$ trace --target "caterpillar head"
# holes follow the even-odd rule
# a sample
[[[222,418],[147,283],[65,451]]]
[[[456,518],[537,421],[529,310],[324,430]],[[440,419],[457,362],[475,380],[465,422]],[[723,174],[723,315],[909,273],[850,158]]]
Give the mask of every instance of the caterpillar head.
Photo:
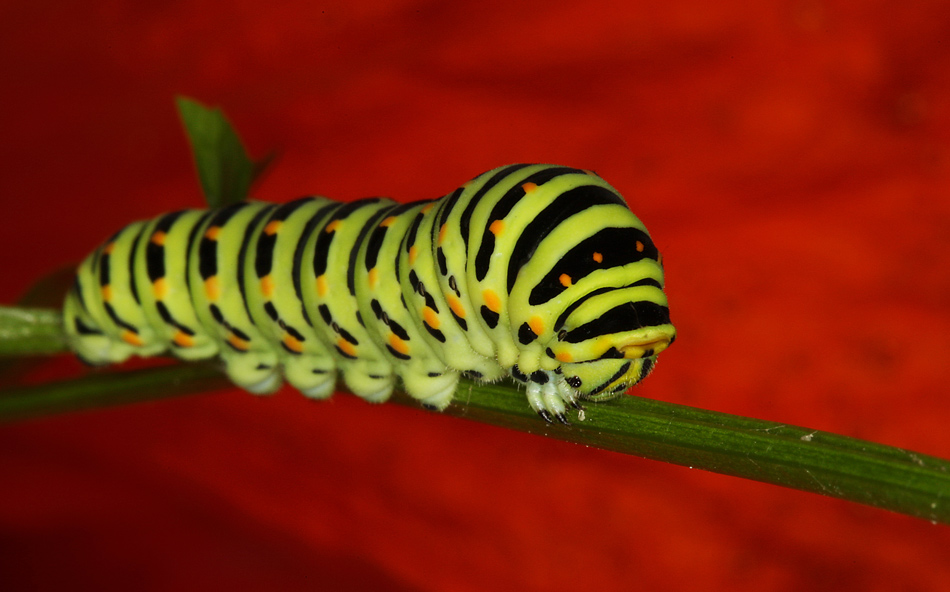
[[[656,363],[657,355],[668,347],[675,339],[675,329],[669,321],[668,307],[648,300],[625,303],[612,307],[591,320],[583,323],[583,315],[573,321],[570,316],[558,334],[558,342],[551,349],[557,359],[561,361],[560,372],[568,385],[577,391],[581,398],[597,401],[614,398],[647,376]]]

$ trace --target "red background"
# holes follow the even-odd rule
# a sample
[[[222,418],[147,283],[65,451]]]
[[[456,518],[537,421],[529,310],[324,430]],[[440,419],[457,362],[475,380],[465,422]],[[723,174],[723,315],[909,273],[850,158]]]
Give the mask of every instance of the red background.
[[[15,0],[0,7],[1,161],[0,302],[10,303],[43,273],[76,260],[125,222],[202,202],[171,99],[178,92],[224,107],[255,154],[277,147],[282,156],[257,193],[278,202],[312,191],[344,199],[381,193],[405,200],[438,196],[484,170],[514,161],[552,162],[594,169],[620,190],[651,230],[665,257],[672,310],[680,338],[636,394],[851,435],[945,457],[950,456],[950,148],[950,5],[944,2],[608,2],[316,2],[266,3],[248,0],[168,2]],[[929,590],[950,580],[948,527],[810,494],[580,447],[390,405],[371,406],[344,394],[317,405],[288,390],[266,400],[231,391],[0,427],[0,584],[5,588],[220,588],[477,590],[488,589]]]

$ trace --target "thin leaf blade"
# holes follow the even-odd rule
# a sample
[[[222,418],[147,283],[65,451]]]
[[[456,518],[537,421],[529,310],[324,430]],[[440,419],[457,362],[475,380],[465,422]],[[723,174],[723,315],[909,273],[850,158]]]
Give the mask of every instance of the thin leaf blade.
[[[237,203],[247,198],[252,184],[257,176],[262,172],[268,161],[256,163],[249,157],[237,133],[220,108],[209,108],[190,98],[179,96],[175,101],[192,149],[193,157],[206,202],[213,208]]]

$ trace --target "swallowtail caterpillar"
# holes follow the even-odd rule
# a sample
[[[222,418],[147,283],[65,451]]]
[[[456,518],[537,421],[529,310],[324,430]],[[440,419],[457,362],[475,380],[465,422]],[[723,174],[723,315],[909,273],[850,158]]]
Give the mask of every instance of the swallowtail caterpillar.
[[[148,356],[169,352],[186,361],[220,356],[233,383],[254,393],[273,393],[285,380],[310,398],[331,396],[339,376],[353,393],[372,402],[386,401],[399,378],[406,392],[428,406],[443,410],[452,400],[460,374],[488,383],[508,376],[525,386],[529,405],[546,420],[566,422],[565,409],[583,399],[598,401],[615,397],[643,379],[676,336],[668,312],[660,254],[643,225],[612,187],[590,171],[557,166],[516,164],[487,171],[440,199],[399,204],[383,198],[344,203],[313,196],[282,204],[244,202],[214,210],[176,212],[126,226],[82,262],[63,309],[71,349],[90,364],[117,363],[133,355]]]

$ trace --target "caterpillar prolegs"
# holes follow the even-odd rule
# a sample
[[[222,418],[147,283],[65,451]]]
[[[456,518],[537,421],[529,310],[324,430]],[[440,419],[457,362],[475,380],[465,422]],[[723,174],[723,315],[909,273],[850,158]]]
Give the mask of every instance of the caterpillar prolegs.
[[[63,309],[70,347],[91,364],[116,363],[132,355],[149,356],[169,351],[185,361],[220,356],[233,383],[256,394],[274,392],[285,379],[308,397],[323,398],[332,394],[339,375],[353,393],[375,403],[388,399],[399,377],[406,392],[426,405],[443,410],[452,400],[460,373],[487,382],[509,376],[525,386],[529,405],[545,419],[565,421],[566,405],[615,397],[650,373],[658,354],[673,342],[660,255],[644,226],[610,185],[589,171],[557,166],[515,164],[486,172],[440,199],[402,204],[379,198],[342,203],[310,196],[280,205],[248,201],[214,210],[176,212],[126,226],[82,262]]]

